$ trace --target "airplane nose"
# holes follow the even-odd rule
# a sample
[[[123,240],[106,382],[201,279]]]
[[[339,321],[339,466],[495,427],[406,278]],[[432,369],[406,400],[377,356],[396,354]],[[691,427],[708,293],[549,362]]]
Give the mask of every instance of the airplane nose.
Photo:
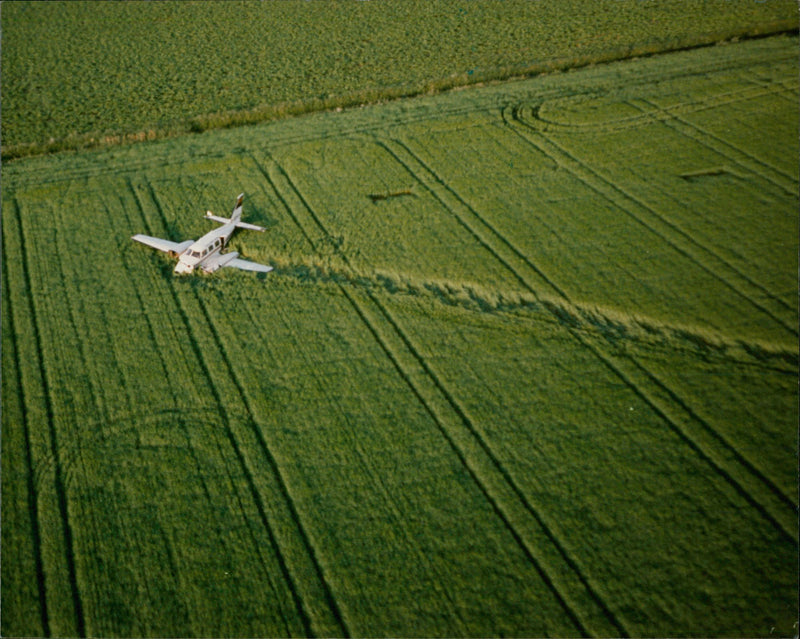
[[[188,265],[181,261],[175,266],[174,272],[178,274],[187,274],[192,272],[193,268],[189,265]]]

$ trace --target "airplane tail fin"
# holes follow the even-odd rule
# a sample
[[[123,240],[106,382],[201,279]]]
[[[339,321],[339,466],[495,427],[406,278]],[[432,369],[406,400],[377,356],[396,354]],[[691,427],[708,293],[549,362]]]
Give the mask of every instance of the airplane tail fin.
[[[237,198],[231,217],[231,221],[240,221],[242,214],[244,193],[241,193]]]

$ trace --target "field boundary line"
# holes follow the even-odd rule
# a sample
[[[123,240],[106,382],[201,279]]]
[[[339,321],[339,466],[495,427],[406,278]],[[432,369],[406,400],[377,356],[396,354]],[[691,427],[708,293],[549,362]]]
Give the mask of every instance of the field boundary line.
[[[48,441],[52,463],[53,484],[57,510],[61,523],[60,527],[63,540],[63,550],[67,580],[73,611],[74,633],[81,638],[86,635],[83,607],[77,581],[73,532],[70,521],[65,482],[65,478],[59,453],[58,440],[54,418],[53,400],[43,351],[40,320],[34,296],[28,295],[32,322],[33,335],[37,353],[36,362],[40,370],[47,427],[43,429]],[[33,287],[30,271],[27,237],[18,200],[13,198],[16,223],[19,230],[22,259],[21,264],[26,290],[30,292],[37,290]],[[59,633],[64,631],[54,630],[51,625],[50,631]],[[47,579],[47,572],[45,568],[45,586]],[[64,634],[72,634],[68,631]]]
[[[768,298],[789,310],[787,305],[767,290],[751,280],[703,245],[689,236],[674,223],[665,218],[634,196],[628,193],[581,160],[575,157],[560,145],[542,135],[527,123],[520,115],[518,109],[513,107],[509,118],[503,110],[503,118],[509,128],[541,153],[548,157],[571,173],[588,188],[597,193],[623,212],[633,220],[660,238],[675,250],[729,289],[766,315],[794,337],[798,335],[797,329],[782,319],[774,312],[758,302],[738,288],[727,278],[706,264],[693,253],[692,246],[710,255],[712,259],[722,264],[723,270],[729,271],[728,278],[732,275],[734,280],[739,280],[744,290],[755,288],[766,294]],[[633,208],[642,210],[645,216],[656,222],[661,230],[647,223],[640,214],[635,213]],[[535,142],[530,134],[521,132],[520,127],[532,132],[536,138]]]
[[[11,299],[14,295],[10,286],[8,271],[8,246],[10,231],[6,225],[2,234],[2,275],[9,295],[2,301],[7,307],[9,325],[3,328],[12,335],[11,344],[11,353],[18,377],[20,395],[19,399],[22,416],[23,440],[26,448],[23,463],[25,464],[28,514],[30,520],[38,597],[37,606],[39,610],[39,619],[44,637],[50,636],[46,591],[46,585],[42,551],[42,539],[40,529],[40,517],[38,505],[38,496],[33,473],[34,467],[29,418],[29,398],[25,386],[24,373],[20,365],[19,348],[17,341],[15,310],[17,301]],[[24,296],[28,301],[29,311],[32,315],[32,302],[29,295]],[[24,248],[20,243],[20,253],[24,256]],[[18,204],[14,200],[10,205],[16,208]],[[18,212],[12,219],[20,220]]]
[[[597,612],[589,615],[593,626],[602,625],[603,629],[597,634],[628,636],[626,629],[595,591],[577,565],[541,518],[477,431],[467,415],[413,346],[403,331],[370,290],[354,289],[356,296],[363,294],[379,311],[383,321],[400,341],[400,350],[406,352],[423,378],[431,382],[433,395],[420,389],[393,348],[388,345],[387,340],[370,320],[364,307],[341,283],[337,283],[379,345],[422,406],[431,417],[443,436],[490,505],[575,625],[586,635],[591,634],[561,590],[565,588]],[[536,546],[528,543],[512,521],[512,517],[518,521],[523,520],[522,528],[529,531],[536,529],[541,531],[541,541],[546,548],[548,544],[556,551],[556,557],[549,558],[565,565],[558,578],[551,576],[552,566],[547,570],[535,550]],[[326,238],[330,233],[283,168],[280,168],[288,185],[313,222]],[[493,489],[505,493],[504,498],[498,498],[488,486],[479,468],[494,474]],[[448,421],[452,426],[446,426],[440,413],[442,409],[453,416]],[[457,438],[450,430],[461,423],[461,436]],[[507,510],[517,503],[522,510],[510,515]],[[347,257],[337,249],[340,256],[349,267]],[[434,409],[431,402],[436,402],[440,409]]]
[[[520,77],[533,77],[547,73],[560,72],[635,58],[648,57],[710,47],[725,41],[742,41],[797,34],[798,22],[796,18],[777,20],[714,32],[692,35],[671,43],[647,42],[614,47],[600,52],[568,57],[563,56],[530,63],[496,67],[441,77],[428,78],[393,86],[369,87],[335,96],[310,98],[257,105],[248,108],[227,110],[184,116],[166,126],[152,124],[141,124],[138,130],[93,131],[78,133],[47,141],[20,142],[2,146],[0,153],[4,160],[90,148],[101,148],[183,136],[217,129],[256,124],[306,114],[387,102],[416,96],[437,94],[478,84],[501,82]]]
[[[170,289],[175,300],[175,304],[191,337],[190,342],[208,383],[225,426],[226,435],[239,463],[263,526],[273,548],[284,579],[292,595],[298,615],[307,635],[313,635],[312,624],[314,623],[299,591],[288,562],[278,542],[276,533],[269,521],[263,499],[256,485],[255,477],[239,445],[239,440],[233,431],[233,421],[214,382],[211,371],[197,339],[189,317],[181,301],[174,281],[170,279]],[[320,569],[307,536],[296,516],[296,510],[283,479],[277,468],[277,463],[263,440],[263,436],[253,420],[253,416],[245,397],[241,396],[241,386],[236,378],[231,380],[240,393],[239,399],[248,415],[247,420],[258,441],[270,469],[270,474],[298,531],[306,553],[316,570]],[[148,182],[151,198],[158,212],[164,227],[168,226],[166,215],[152,185]],[[208,317],[196,293],[195,299],[204,315],[205,322],[210,324]],[[216,346],[225,357],[213,328],[210,328]],[[343,636],[347,636],[346,628],[341,619],[337,618],[343,632]],[[320,583],[332,601],[327,584],[324,580]],[[331,611],[335,618],[338,610],[334,602]],[[225,361],[230,373],[230,362]],[[322,579],[323,575],[318,572],[317,577]]]
[[[55,176],[49,168],[28,170],[24,177],[15,171],[4,175],[7,182],[16,184],[34,181],[38,184],[51,184],[91,175],[96,177],[110,173],[120,173],[116,168],[100,168],[95,165],[64,171]],[[346,135],[372,132],[376,130],[385,130],[386,124],[359,126],[334,125],[330,131],[291,133],[271,137],[272,146],[283,146],[299,142],[327,139],[333,135]],[[677,80],[709,73],[739,69],[744,65],[776,63],[774,56],[770,58],[749,54],[746,60],[704,61],[701,70],[672,69],[670,77]],[[497,96],[489,96],[488,100],[477,100],[463,107],[454,106],[438,112],[450,116],[478,112],[492,113],[497,107]],[[155,165],[164,166],[174,164],[175,158],[171,149],[165,153],[155,155],[152,161],[137,161],[126,165],[126,170],[150,168]],[[661,75],[648,70],[635,76],[625,75],[626,86],[637,86],[650,83]],[[395,122],[392,126],[425,121],[430,115],[424,111],[420,113],[410,113]],[[565,97],[561,88],[547,87],[543,93],[537,89],[536,98],[541,99],[550,96],[557,98]],[[796,36],[796,28],[763,34],[767,37],[787,35]],[[542,74],[512,75],[508,80],[532,79]],[[220,157],[218,150],[207,153],[199,153],[190,157]],[[640,56],[632,54],[609,62],[623,62]],[[165,136],[164,140],[195,135],[190,133],[184,136]],[[794,63],[794,57],[789,56],[779,60]],[[589,88],[595,88],[596,80],[589,82]],[[364,103],[360,103],[346,109],[360,108]],[[504,84],[505,80],[483,84]],[[654,53],[643,57],[655,57],[662,54]],[[708,47],[702,46],[681,50],[689,50]],[[14,167],[16,162],[9,162],[8,167]],[[44,155],[59,155],[58,151]],[[380,100],[376,105],[388,103]],[[472,85],[467,85],[456,89],[467,88]],[[121,140],[119,144],[130,145]],[[139,144],[138,140],[130,144]]]

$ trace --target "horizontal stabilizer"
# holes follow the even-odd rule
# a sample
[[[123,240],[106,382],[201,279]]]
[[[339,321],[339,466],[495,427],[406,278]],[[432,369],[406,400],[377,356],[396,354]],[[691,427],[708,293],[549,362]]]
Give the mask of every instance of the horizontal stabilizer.
[[[227,224],[231,222],[231,219],[215,215],[210,211],[206,211],[205,218],[224,224]]]
[[[236,228],[246,229],[256,231],[263,231],[267,230],[263,227],[239,221],[238,219],[226,218],[212,214],[209,210],[205,215],[206,219],[212,220],[222,224],[228,224],[232,222],[235,224]]]
[[[237,221],[236,223],[236,227],[255,231],[264,231],[267,230],[263,227],[243,222]]]

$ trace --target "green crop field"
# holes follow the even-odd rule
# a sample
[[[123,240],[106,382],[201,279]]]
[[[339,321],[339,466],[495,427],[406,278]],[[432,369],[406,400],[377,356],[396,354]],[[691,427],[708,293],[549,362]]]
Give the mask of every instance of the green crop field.
[[[350,105],[523,74],[696,45],[747,34],[760,34],[798,28],[798,8],[794,0],[705,0],[700,4],[683,0],[603,0],[599,3],[582,0],[493,0],[440,2],[21,2],[5,3],[2,10],[3,58],[2,90],[3,102],[2,150],[5,158],[62,149],[115,143],[122,139],[138,140],[268,119],[291,113]]]
[[[779,36],[604,65],[583,70],[162,141],[5,162],[2,169],[2,549],[2,634],[44,636],[786,636],[797,635],[798,211],[798,38]],[[174,277],[170,259],[129,240],[137,232],[182,241],[211,229],[202,212],[226,213],[244,191],[244,220],[269,227],[263,235],[240,230],[232,243],[247,258],[276,266],[267,276],[225,271],[210,276]]]

